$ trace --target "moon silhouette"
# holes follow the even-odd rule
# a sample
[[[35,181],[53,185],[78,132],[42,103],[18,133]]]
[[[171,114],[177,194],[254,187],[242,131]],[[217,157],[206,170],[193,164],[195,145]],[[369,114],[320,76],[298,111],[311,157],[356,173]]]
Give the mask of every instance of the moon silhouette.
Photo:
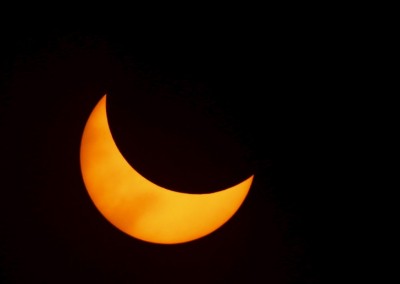
[[[106,95],[104,95],[95,107],[90,115],[83,132],[80,151],[80,160],[81,170],[85,186],[91,199],[98,210],[110,223],[123,232],[137,239],[151,243],[172,244],[188,242],[206,236],[219,228],[233,216],[241,206],[249,191],[254,177],[253,175],[234,186],[216,192],[204,194],[191,194],[178,192],[159,186],[142,176],[128,163],[120,152],[115,143],[109,128],[106,110]]]

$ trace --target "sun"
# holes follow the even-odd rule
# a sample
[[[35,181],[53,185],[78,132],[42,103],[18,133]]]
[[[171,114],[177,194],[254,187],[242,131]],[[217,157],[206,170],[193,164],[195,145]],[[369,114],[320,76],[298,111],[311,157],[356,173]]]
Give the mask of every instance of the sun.
[[[93,203],[104,217],[118,229],[135,238],[152,243],[169,244],[183,243],[203,237],[215,231],[229,220],[240,207],[249,192],[254,176],[249,177],[235,186],[215,192],[206,194],[190,194],[177,192],[157,185],[141,175],[132,167],[128,163],[118,149],[111,134],[108,123],[106,109],[106,95],[104,95],[91,113],[85,127],[81,141],[80,158],[81,170],[85,186]]]

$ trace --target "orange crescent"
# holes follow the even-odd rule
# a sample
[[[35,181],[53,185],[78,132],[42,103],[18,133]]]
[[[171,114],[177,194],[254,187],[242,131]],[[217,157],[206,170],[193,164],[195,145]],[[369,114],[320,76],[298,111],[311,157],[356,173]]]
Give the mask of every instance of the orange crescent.
[[[133,237],[147,242],[165,244],[172,244],[188,242],[205,236],[216,230],[229,220],[237,211],[247,196],[253,180],[254,175],[234,186],[220,191],[206,194],[190,194],[177,192],[158,186],[141,175],[129,165],[116,146],[109,128],[106,110],[106,95],[104,95],[98,103],[90,115],[83,132],[80,151],[80,160],[81,170],[85,186],[92,201],[103,216],[112,224],[120,230]]]

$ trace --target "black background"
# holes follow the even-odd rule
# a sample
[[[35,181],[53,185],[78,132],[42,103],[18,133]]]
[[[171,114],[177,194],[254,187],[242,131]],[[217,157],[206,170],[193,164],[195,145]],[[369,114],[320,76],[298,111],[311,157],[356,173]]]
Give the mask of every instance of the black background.
[[[337,55],[316,29],[312,32],[295,22],[278,21],[214,25],[210,27],[178,25],[174,28],[133,23],[113,24],[86,26],[35,24],[5,29],[2,36],[1,77],[1,235],[0,276],[4,283],[236,283],[321,283],[335,275],[332,263],[337,245],[334,220],[335,178],[341,175],[340,145],[336,130],[338,98],[332,79],[335,71],[332,67]],[[254,182],[247,198],[237,213],[219,230],[201,239],[184,244],[168,246],[150,244],[136,240],[118,231],[101,216],[89,199],[80,174],[79,159],[80,140],[87,118],[97,102],[106,92],[108,96],[108,112],[111,130],[118,146],[132,165],[153,181],[179,191],[194,193],[216,191],[234,184],[255,173]]]

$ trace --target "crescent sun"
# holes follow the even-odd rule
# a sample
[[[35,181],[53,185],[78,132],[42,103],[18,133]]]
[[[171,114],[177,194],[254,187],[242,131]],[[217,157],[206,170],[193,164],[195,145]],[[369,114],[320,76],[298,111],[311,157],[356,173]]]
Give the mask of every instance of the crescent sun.
[[[216,192],[204,194],[194,194],[182,193],[158,186],[138,173],[125,159],[115,143],[109,128],[106,110],[106,94],[100,100],[90,115],[83,132],[80,150],[80,165],[84,183],[91,199],[98,210],[110,223],[123,232],[137,239],[151,243],[168,244],[174,244],[188,242],[206,236],[219,228],[229,220],[239,209],[249,192],[254,176],[250,177],[236,185]]]

